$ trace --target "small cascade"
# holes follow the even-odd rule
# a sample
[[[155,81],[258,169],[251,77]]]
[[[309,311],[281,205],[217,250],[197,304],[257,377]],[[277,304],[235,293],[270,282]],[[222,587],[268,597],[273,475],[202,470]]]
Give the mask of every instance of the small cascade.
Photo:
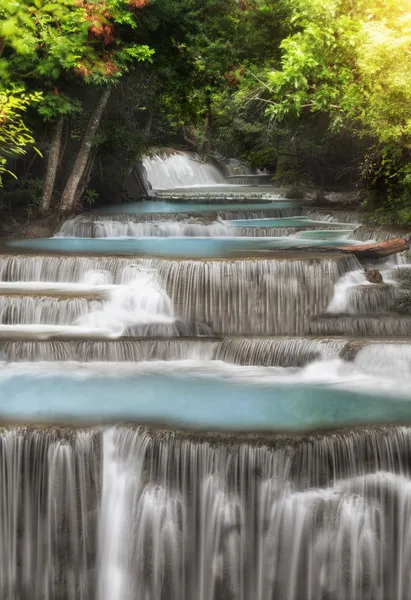
[[[60,299],[55,297],[39,296],[41,297],[19,296],[0,296],[0,324],[5,325],[27,324],[64,325],[70,325],[77,321],[78,319],[91,311],[101,310],[103,303],[102,301],[92,300],[85,298],[72,298]]]
[[[201,338],[194,340],[156,339],[132,340],[124,339],[120,340],[78,341],[67,340],[37,341],[16,341],[0,342],[0,361],[68,361],[89,362],[93,361],[124,362],[179,360],[211,360],[215,352],[216,341],[202,340]]]
[[[89,217],[75,217],[64,222],[57,236],[82,238],[155,237],[236,237],[240,236],[255,237],[282,237],[306,230],[307,236],[311,231],[315,237],[317,229],[325,228],[323,239],[327,239],[334,234],[338,237],[337,229],[341,230],[341,235],[352,232],[342,230],[343,225],[312,222],[314,223],[303,226],[293,226],[291,221],[287,226],[264,226],[262,221],[262,227],[247,226],[247,220],[239,221],[240,225],[235,225],[235,221],[226,223],[221,220],[210,221],[203,218],[197,218],[193,217],[182,220],[150,221],[116,220],[102,216],[100,220],[89,220]],[[334,226],[337,230],[333,232]]]
[[[155,206],[161,203],[152,202],[153,212],[119,213],[90,213],[65,220],[57,235],[71,237],[109,237],[106,233],[118,231],[137,232],[145,235],[155,231],[155,226],[166,228],[171,232],[173,227],[198,226],[221,224],[221,220],[272,218],[292,218],[298,216],[299,211],[297,207],[269,204],[265,207],[261,204],[257,204],[255,208],[251,205],[243,207],[242,203],[234,205],[231,209],[229,204],[218,207],[207,207],[212,210],[203,210],[203,205],[194,209],[189,206],[185,207],[179,212],[170,212],[164,215],[164,211],[155,212]]]
[[[92,237],[96,238],[115,237],[153,237],[194,236],[201,237],[232,236],[241,235],[236,228],[229,227],[220,222],[204,223],[195,219],[189,219],[188,222],[182,221],[149,221],[143,222],[123,221],[116,221],[111,219],[98,221],[87,221],[76,218],[67,221],[63,224],[59,234],[71,237]]]
[[[364,242],[377,241],[386,241],[404,236],[404,232],[394,231],[390,231],[386,229],[382,228],[374,228],[363,226],[358,226],[352,234],[351,239],[360,241]]]
[[[390,278],[389,271],[384,283],[375,284],[369,283],[366,279],[364,270],[358,270],[347,273],[335,284],[334,296],[327,309],[327,313],[334,314],[380,314],[386,311],[392,310],[398,297],[398,290],[395,284]]]
[[[88,238],[129,237],[234,237],[243,236],[266,237],[276,237],[287,236],[298,230],[292,227],[235,227],[227,225],[220,221],[203,222],[199,219],[192,218],[185,221],[148,221],[144,222],[104,220],[98,221],[87,221],[76,218],[66,221],[62,226],[59,235],[70,237]]]
[[[322,313],[331,299],[334,283],[345,273],[357,267],[357,261],[351,257],[294,260],[278,259],[189,261],[185,260],[176,261],[153,259],[101,258],[43,256],[2,256],[0,260],[0,280],[12,282],[37,281],[41,294],[41,282],[82,282],[90,271],[110,271],[113,283],[127,285],[134,281],[141,269],[155,270],[159,287],[169,295],[177,317],[186,323],[204,323],[218,334],[285,335],[299,335],[305,332],[307,324],[306,315]],[[171,319],[170,308],[161,314],[155,309],[156,321]],[[116,327],[117,334],[121,331]]]
[[[374,345],[370,344],[363,347],[358,353],[355,358],[355,364],[362,372],[370,375],[379,377],[384,376],[399,380],[408,379],[411,375],[411,347],[407,344],[403,345],[391,344],[382,344]]]
[[[309,436],[196,434],[147,430],[127,427],[83,431],[55,428],[15,427],[1,430],[3,498],[0,508],[3,553],[0,560],[2,598],[82,600],[133,600],[140,598],[176,600],[240,598],[244,600],[309,600],[328,597],[337,600],[403,600],[408,597],[408,567],[411,554],[410,530],[411,504],[410,463],[411,431],[409,427],[359,428],[343,432]]]
[[[216,345],[215,359],[242,365],[276,366],[285,367],[302,367],[317,360],[324,360],[338,357],[346,343],[344,340],[297,338],[262,339],[242,338],[231,338]]]
[[[225,178],[215,166],[209,163],[203,162],[197,154],[193,153],[176,151],[168,152],[161,152],[160,150],[159,154],[144,159],[143,164],[147,173],[147,178],[153,189],[157,190],[196,186],[211,186],[225,183]]]
[[[308,329],[310,335],[321,336],[346,336],[351,337],[360,336],[369,336],[374,337],[383,336],[391,338],[408,336],[411,335],[411,315],[378,315],[359,314],[350,316],[342,315],[322,315],[311,318]]]
[[[253,204],[268,203],[274,201],[284,200],[284,196],[280,195],[274,188],[262,189],[258,187],[252,188],[245,186],[239,186],[227,185],[223,187],[211,189],[203,188],[184,190],[179,189],[174,191],[173,190],[159,191],[156,194],[156,198],[164,201],[186,203],[190,204],[199,202],[207,204],[229,203],[238,203]]]
[[[381,271],[382,283],[369,283],[366,279],[364,270],[357,270],[344,274],[336,284],[334,290],[334,294],[325,314],[318,314],[311,317],[308,331],[312,335],[319,335],[374,336],[403,337],[411,334],[411,315],[399,313],[397,309],[400,298],[400,289],[395,280],[395,271],[387,264]]]
[[[321,209],[313,208],[309,207],[304,207],[303,211],[305,215],[310,216],[314,220],[322,221],[326,221],[332,223],[341,223],[348,224],[359,225],[360,219],[359,213],[354,211],[350,211],[326,209]]]

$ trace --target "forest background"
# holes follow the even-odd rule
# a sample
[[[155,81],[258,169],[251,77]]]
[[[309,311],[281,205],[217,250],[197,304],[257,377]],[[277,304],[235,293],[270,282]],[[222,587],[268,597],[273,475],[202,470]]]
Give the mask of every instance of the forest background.
[[[377,224],[411,224],[411,8],[410,0],[95,0],[0,0],[0,215],[22,214],[29,219],[38,214],[60,216],[97,204],[124,202],[130,199],[130,188],[125,185],[142,157],[162,146],[194,150],[203,158],[222,162],[235,157],[252,169],[266,169],[278,183],[297,195],[307,187],[315,189],[320,203],[326,189],[354,190],[362,203],[364,221]]]

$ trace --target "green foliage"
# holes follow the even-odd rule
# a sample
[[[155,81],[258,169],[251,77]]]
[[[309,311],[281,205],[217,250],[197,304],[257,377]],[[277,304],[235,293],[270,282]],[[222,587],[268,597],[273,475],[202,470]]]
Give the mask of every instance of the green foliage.
[[[2,91],[0,109],[3,122],[1,132],[0,174],[7,171],[6,164],[8,158],[24,154],[26,147],[34,143],[34,136],[22,116],[32,104],[36,106],[40,118],[49,121],[79,113],[83,107],[83,82],[100,86],[114,83],[136,63],[151,60],[154,51],[145,44],[137,43],[129,33],[138,26],[132,5],[126,0],[111,0],[90,2],[74,0],[58,0],[51,2],[40,0],[2,0],[0,7],[0,84]],[[18,92],[9,92],[15,88]],[[140,0],[140,5],[146,4]]]
[[[389,214],[389,218],[409,221],[411,214],[411,173],[409,167],[411,147],[411,57],[409,50],[411,39],[411,16],[407,0],[392,0],[382,3],[378,0],[359,0],[354,3],[349,0],[290,0],[292,15],[290,19],[291,32],[280,44],[282,54],[280,66],[274,69],[268,64],[244,81],[238,94],[242,101],[260,102],[265,108],[266,115],[282,128],[287,123],[299,122],[299,128],[296,140],[300,157],[304,130],[314,115],[324,115],[327,120],[328,133],[324,132],[318,143],[309,143],[311,156],[320,171],[324,170],[327,141],[345,132],[363,139],[372,145],[364,161],[361,176],[367,192],[368,201],[365,208],[373,213],[377,220]]]
[[[23,115],[31,104],[41,101],[41,96],[38,92],[29,94],[20,89],[11,90],[9,89],[0,90],[0,186],[2,185],[2,176],[6,173],[14,176],[6,166],[9,159],[24,155],[26,151],[27,146],[34,145],[35,140],[32,134],[25,124],[23,119]]]

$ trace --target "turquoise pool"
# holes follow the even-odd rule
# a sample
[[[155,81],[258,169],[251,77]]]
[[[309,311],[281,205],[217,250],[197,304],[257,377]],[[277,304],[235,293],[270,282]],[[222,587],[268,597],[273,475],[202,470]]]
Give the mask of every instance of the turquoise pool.
[[[236,202],[208,203],[186,202],[149,201],[133,203],[129,203],[101,208],[99,212],[105,213],[140,214],[150,214],[197,213],[227,211],[266,210],[294,208],[298,206],[296,202],[280,200],[276,201],[268,200],[266,202],[262,201],[252,202]]]
[[[411,421],[411,399],[397,398],[382,394],[374,395],[327,385],[305,384],[297,381],[291,385],[285,385],[284,381],[265,378],[257,368],[255,377],[260,380],[232,379],[222,376],[205,376],[200,370],[183,373],[177,369],[171,374],[169,365],[152,370],[126,373],[124,369],[110,376],[110,371],[115,365],[96,367],[65,365],[56,374],[56,362],[36,372],[34,366],[0,378],[0,416],[5,419],[38,420],[44,421],[61,420],[113,421],[128,420],[213,429],[256,430],[306,429],[316,427],[334,427],[346,425],[401,421]]]
[[[165,237],[117,238],[93,238],[55,237],[51,238],[21,240],[9,242],[8,246],[36,252],[87,254],[150,256],[182,258],[227,258],[244,255],[251,256],[278,250],[289,249],[295,247],[339,247],[348,242],[337,239],[301,239],[290,237],[221,237],[217,238],[205,237]]]

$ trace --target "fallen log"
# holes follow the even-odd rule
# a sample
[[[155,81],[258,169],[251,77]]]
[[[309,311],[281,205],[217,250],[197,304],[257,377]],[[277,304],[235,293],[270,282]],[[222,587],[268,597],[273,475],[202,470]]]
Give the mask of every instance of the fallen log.
[[[372,259],[378,259],[387,257],[410,249],[411,234],[403,238],[396,238],[391,240],[380,242],[375,242],[367,244],[355,244],[347,246],[294,246],[287,249],[288,251],[292,251],[328,253],[333,253],[337,252],[347,254],[354,254],[357,258]]]
[[[374,259],[384,258],[410,249],[410,240],[408,236],[403,238],[397,238],[387,241],[341,247],[340,251],[344,253],[349,253],[353,254],[359,258]]]

